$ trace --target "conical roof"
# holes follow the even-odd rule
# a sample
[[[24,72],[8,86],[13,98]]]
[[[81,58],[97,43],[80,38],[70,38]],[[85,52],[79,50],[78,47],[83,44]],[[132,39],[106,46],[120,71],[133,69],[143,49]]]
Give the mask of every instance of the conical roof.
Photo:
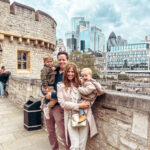
[[[111,32],[110,37],[109,35],[109,39],[114,38],[116,38],[116,36],[114,32]]]

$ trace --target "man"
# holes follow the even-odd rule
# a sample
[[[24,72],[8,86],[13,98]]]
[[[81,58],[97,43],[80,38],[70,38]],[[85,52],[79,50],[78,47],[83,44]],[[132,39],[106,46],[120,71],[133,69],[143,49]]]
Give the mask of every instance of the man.
[[[0,74],[3,74],[5,71],[5,66],[2,66],[0,72]]]
[[[8,92],[6,90],[6,85],[8,81],[11,74],[11,72],[9,71],[7,71],[1,74],[0,75],[0,94],[1,96],[5,95],[7,97],[8,96]]]
[[[46,119],[46,124],[49,136],[49,140],[52,150],[59,150],[58,141],[56,135],[55,127],[55,123],[56,123],[58,130],[59,135],[63,141],[63,142],[65,146],[66,150],[68,150],[70,149],[68,145],[67,146],[65,137],[64,120],[64,112],[62,108],[61,108],[59,103],[57,102],[53,108],[51,108],[49,113],[50,119]],[[46,96],[47,99],[51,99],[52,98],[57,100],[57,86],[58,82],[61,82],[63,78],[63,74],[66,63],[67,65],[68,59],[68,55],[67,53],[62,51],[63,52],[59,52],[57,56],[58,62],[58,66],[59,64],[60,69],[57,73],[55,79],[54,88],[56,92],[51,93],[50,91]]]

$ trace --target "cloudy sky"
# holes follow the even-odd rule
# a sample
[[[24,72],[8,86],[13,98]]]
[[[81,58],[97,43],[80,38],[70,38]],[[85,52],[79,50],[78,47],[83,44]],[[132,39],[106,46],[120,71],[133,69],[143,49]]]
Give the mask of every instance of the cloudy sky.
[[[117,34],[115,35],[120,35],[130,43],[137,42],[144,39],[146,35],[150,35],[150,1],[148,0],[15,0],[15,1],[32,7],[36,10],[40,10],[44,11],[49,14],[56,20],[57,24],[57,38],[63,38],[63,40],[65,36],[65,32],[70,31],[70,21],[72,17],[84,17],[87,19],[86,20],[90,21],[91,25],[98,26],[103,32],[106,38],[107,39],[110,33],[113,31]],[[14,0],[10,0],[11,3]]]

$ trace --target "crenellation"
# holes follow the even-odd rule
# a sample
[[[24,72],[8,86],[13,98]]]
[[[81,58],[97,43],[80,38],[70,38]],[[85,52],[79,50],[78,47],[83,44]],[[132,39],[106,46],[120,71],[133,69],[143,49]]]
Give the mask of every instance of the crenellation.
[[[57,25],[56,21],[49,15],[46,13],[40,10],[38,10],[35,12],[42,16],[47,16],[45,17],[49,18],[54,21],[55,25]]]
[[[10,1],[8,0],[0,0],[2,2],[9,3],[10,5]]]
[[[21,8],[23,11],[25,9],[29,11],[34,11],[35,13],[35,9],[29,6],[25,5],[22,4],[17,2],[13,2],[12,4],[12,8],[13,6],[15,10],[16,9]],[[17,6],[17,7],[16,8],[16,6]]]

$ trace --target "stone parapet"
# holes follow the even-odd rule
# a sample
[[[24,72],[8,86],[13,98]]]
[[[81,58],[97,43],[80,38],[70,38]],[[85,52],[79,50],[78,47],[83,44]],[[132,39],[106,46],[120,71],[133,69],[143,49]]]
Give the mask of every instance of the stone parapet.
[[[150,120],[149,122],[150,114],[150,98],[149,96],[141,95],[134,94],[122,93],[115,91],[107,91],[105,95],[98,97],[92,108],[93,110],[93,114],[94,114],[98,129],[99,134],[93,138],[92,139],[88,139],[87,150],[119,150],[117,149],[124,150],[139,150],[137,149],[144,150],[149,150],[150,148]]]
[[[98,130],[98,135],[97,135],[91,139],[89,137],[87,144],[87,150],[149,150],[150,148],[150,96],[116,92],[118,91],[106,91],[106,94],[97,98],[97,99],[92,107],[93,112],[96,122]],[[14,103],[18,104],[21,108],[23,105],[30,96],[33,96],[34,98],[41,99],[42,97],[40,89],[40,80],[24,78],[12,77],[10,78],[8,89],[9,93],[9,97]]]

